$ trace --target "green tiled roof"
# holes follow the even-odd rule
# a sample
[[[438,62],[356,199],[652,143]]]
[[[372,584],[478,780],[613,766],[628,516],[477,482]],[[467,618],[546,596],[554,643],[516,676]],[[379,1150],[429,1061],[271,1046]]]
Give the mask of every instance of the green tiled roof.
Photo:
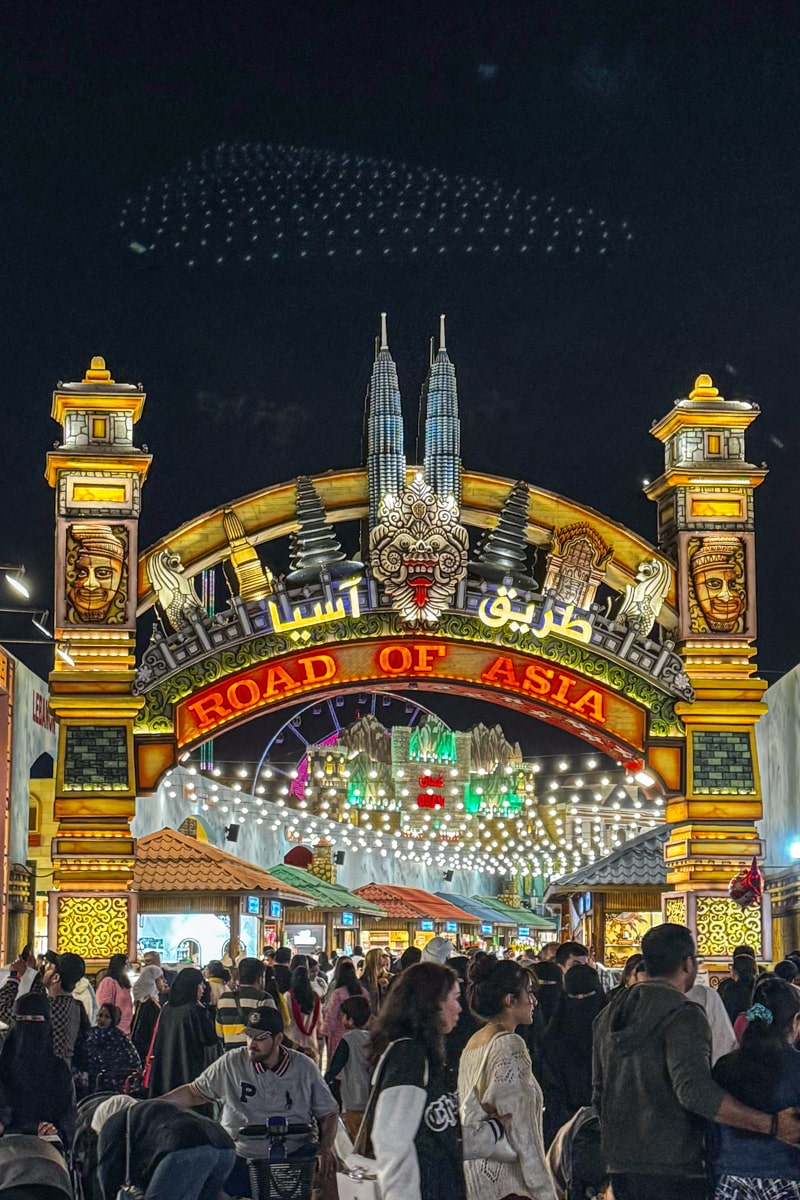
[[[524,926],[534,929],[547,930],[551,931],[557,929],[558,924],[555,919],[549,920],[534,913],[527,909],[509,906],[495,897],[477,896],[473,898],[494,910],[517,926]]]
[[[313,898],[317,907],[353,911],[376,918],[386,917],[385,910],[361,896],[357,895],[338,885],[324,881],[303,868],[296,867],[286,864],[278,864],[270,873],[283,882],[299,888]]]

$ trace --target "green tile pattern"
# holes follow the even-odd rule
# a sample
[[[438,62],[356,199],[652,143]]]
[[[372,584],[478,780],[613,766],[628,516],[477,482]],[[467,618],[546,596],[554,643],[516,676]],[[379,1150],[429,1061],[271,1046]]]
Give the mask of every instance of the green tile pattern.
[[[755,778],[750,739],[748,733],[732,731],[703,731],[694,733],[692,740],[692,753],[694,794],[755,794]]]
[[[125,728],[120,726],[70,726],[66,732],[66,740],[64,770],[64,786],[66,790],[111,791],[126,790],[129,786],[127,745]]]

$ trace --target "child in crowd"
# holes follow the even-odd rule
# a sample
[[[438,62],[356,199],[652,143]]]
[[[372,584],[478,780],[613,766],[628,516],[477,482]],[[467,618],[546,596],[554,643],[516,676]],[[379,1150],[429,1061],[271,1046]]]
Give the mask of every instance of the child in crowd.
[[[336,1049],[325,1076],[325,1080],[339,1101],[345,1126],[350,1137],[355,1141],[363,1116],[370,1090],[370,1069],[367,1056],[367,1046],[370,1035],[367,1027],[371,1014],[370,1002],[363,996],[353,996],[343,1001],[341,1011],[345,1032]]]

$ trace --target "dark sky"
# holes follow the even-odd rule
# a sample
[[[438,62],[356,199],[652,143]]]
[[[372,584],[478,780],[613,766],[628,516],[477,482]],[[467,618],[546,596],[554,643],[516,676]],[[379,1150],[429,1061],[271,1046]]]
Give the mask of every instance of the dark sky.
[[[660,448],[647,431],[703,369],[711,372],[727,396],[748,395],[763,408],[749,440],[749,458],[772,469],[757,498],[761,669],[771,681],[800,658],[800,634],[795,616],[800,495],[798,463],[798,143],[800,44],[796,6],[759,4],[525,3],[162,3],[6,6],[0,46],[4,390],[2,558],[28,563],[37,603],[50,606],[52,495],[42,479],[44,456],[58,432],[48,416],[55,381],[80,378],[91,354],[104,353],[117,380],[143,381],[149,396],[138,434],[156,456],[144,494],[143,546],[195,514],[270,483],[359,461],[361,416],[379,310],[386,308],[411,435],[428,342],[439,311],[448,312],[448,346],[458,369],[466,466],[528,480],[590,504],[652,539],[656,515],[639,488],[660,470]],[[370,254],[360,263],[261,264],[256,270],[188,273],[175,257],[146,261],[130,252],[118,226],[123,203],[207,148],[220,142],[278,142],[479,176],[631,222],[631,247],[603,261],[424,259],[391,265]]]

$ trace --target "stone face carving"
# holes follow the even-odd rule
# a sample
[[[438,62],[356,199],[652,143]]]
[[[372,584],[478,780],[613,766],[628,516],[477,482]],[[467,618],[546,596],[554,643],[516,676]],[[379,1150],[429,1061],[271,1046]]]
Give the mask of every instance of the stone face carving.
[[[689,602],[691,629],[693,633],[717,633],[738,634],[744,632],[747,603],[747,590],[744,542],[739,536],[722,534],[691,538],[687,547],[688,566]]]
[[[185,574],[184,568],[178,555],[167,550],[152,554],[146,563],[146,573],[149,581],[157,595],[159,603],[173,629],[178,631],[190,625],[193,620],[201,620],[205,614],[201,603]]]
[[[642,636],[648,636],[657,620],[670,585],[670,571],[666,564],[654,558],[643,561],[638,565],[633,586],[627,584],[624,599],[616,617],[618,622],[636,630]]]
[[[76,522],[67,528],[66,591],[68,620],[73,624],[119,624],[124,622],[127,596],[127,549],[125,528],[90,522]]]
[[[612,555],[612,548],[606,544],[593,527],[586,522],[578,522],[554,530],[552,547],[547,557],[547,571],[544,587],[545,592],[552,591],[561,599],[582,609],[590,608],[600,584],[604,579],[606,567]]]
[[[457,585],[467,574],[468,533],[459,522],[456,504],[452,497],[439,498],[421,475],[417,475],[410,486],[398,496],[388,495],[382,500],[379,523],[370,533],[370,558],[373,576],[385,586],[395,609],[406,624],[434,626],[453,597]]]

